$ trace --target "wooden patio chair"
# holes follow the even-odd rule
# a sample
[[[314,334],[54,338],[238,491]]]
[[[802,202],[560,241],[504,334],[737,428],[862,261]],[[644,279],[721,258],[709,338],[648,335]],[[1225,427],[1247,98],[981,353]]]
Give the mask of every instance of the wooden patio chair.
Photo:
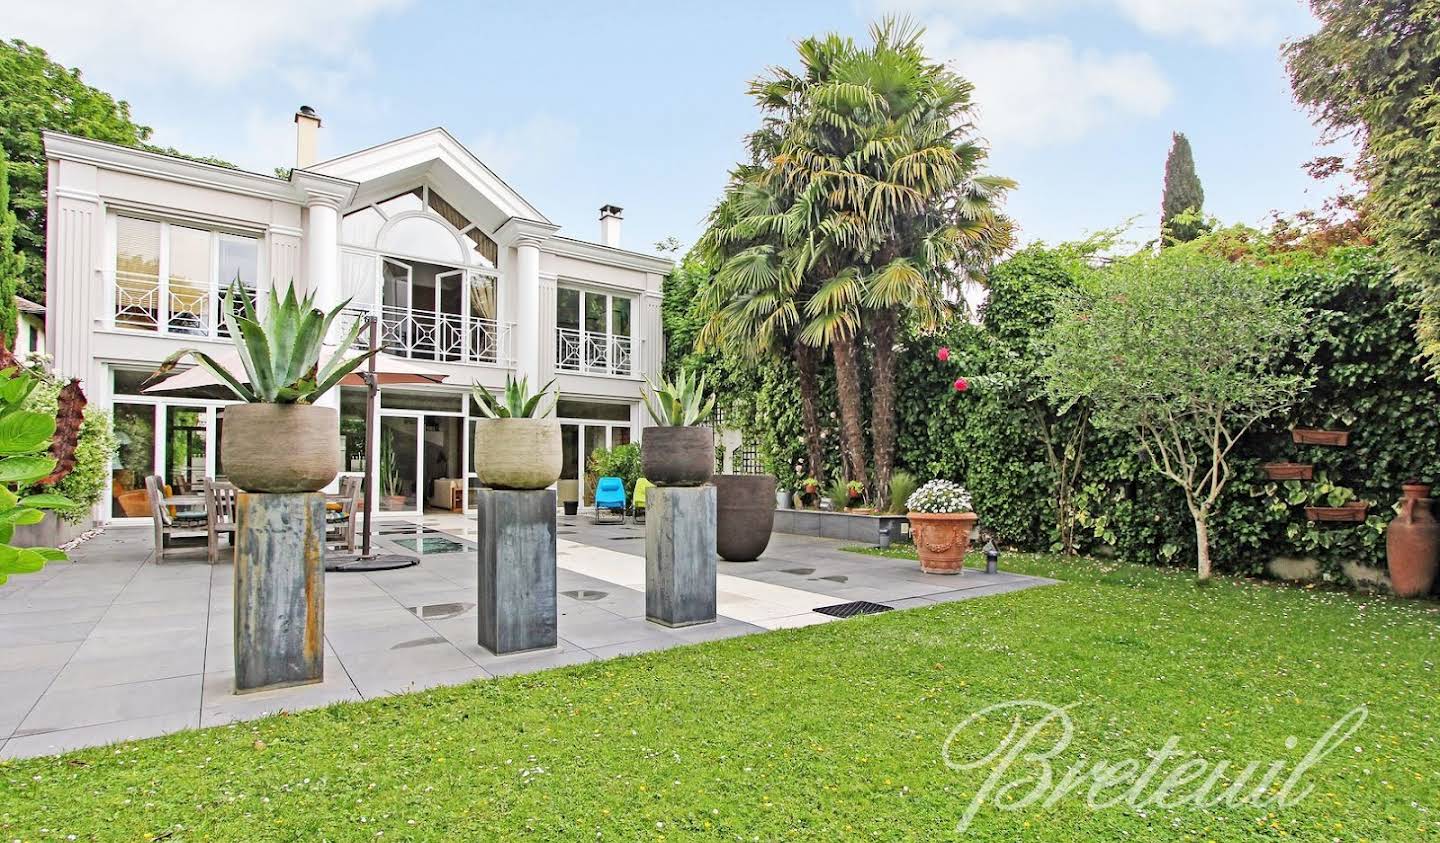
[[[237,487],[227,482],[215,480],[205,480],[203,484],[206,507],[207,542],[209,562],[214,565],[218,560],[219,545],[221,533],[226,535],[229,545],[233,548],[235,544],[237,527]]]
[[[169,539],[178,535],[194,536],[206,534],[207,517],[203,514],[173,511],[173,507],[165,503],[165,489],[158,476],[150,475],[145,478],[145,487],[149,501],[154,527],[156,563],[162,562],[166,550],[169,546]]]
[[[363,480],[360,476],[348,475],[341,478],[338,493],[326,496],[326,520],[327,546],[334,545],[353,553],[356,549],[356,528],[360,503],[360,493]]]

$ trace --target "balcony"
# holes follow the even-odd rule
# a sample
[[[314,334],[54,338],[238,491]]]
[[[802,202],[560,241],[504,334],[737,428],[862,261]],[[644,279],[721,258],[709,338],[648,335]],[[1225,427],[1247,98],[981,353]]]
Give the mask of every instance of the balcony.
[[[114,327],[138,331],[216,339],[228,338],[229,334],[221,314],[226,289],[210,283],[172,280],[163,285],[155,275],[118,271],[115,275],[113,321]],[[258,303],[253,289],[244,288],[254,305]]]
[[[514,365],[513,342],[513,323],[484,319],[456,314],[438,313],[392,306],[385,306],[371,310],[360,308],[347,308],[333,327],[336,336],[343,336],[357,320],[373,313],[380,319],[381,342],[388,354],[411,359],[509,367]],[[363,331],[356,344],[364,348],[368,342],[368,336]]]
[[[565,328],[558,328],[557,335],[556,367],[558,371],[617,376],[630,376],[632,372],[632,337]]]

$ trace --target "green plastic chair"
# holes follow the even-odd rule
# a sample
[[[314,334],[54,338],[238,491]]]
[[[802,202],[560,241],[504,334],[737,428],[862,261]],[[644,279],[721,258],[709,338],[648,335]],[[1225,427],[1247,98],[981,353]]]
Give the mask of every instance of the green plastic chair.
[[[642,477],[637,480],[634,488],[633,501],[633,518],[638,523],[644,523],[644,518],[646,506],[646,490],[654,486],[646,478]]]

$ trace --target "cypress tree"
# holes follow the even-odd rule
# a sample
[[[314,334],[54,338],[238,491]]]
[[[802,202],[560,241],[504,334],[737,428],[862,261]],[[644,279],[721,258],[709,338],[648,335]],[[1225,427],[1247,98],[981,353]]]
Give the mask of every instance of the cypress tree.
[[[17,335],[18,311],[16,301],[17,290],[23,274],[25,263],[23,254],[17,252],[14,245],[14,237],[18,219],[9,204],[9,163],[3,148],[0,146],[0,333],[3,337],[5,347],[12,348]]]
[[[1161,234],[1163,243],[1187,242],[1204,233],[1205,227],[1198,219],[1176,219],[1187,213],[1197,215],[1203,211],[1204,192],[1195,168],[1191,145],[1183,133],[1172,133],[1172,144],[1166,161],[1161,214]]]

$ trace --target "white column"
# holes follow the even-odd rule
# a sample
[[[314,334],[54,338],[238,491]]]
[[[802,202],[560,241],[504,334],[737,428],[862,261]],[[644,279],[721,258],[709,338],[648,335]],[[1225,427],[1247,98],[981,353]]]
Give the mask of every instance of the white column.
[[[312,195],[307,202],[308,217],[305,229],[305,291],[315,293],[315,304],[323,310],[327,310],[339,302],[339,274],[338,269],[339,255],[338,232],[339,218],[338,205],[331,198]]]
[[[540,240],[527,237],[517,241],[516,282],[516,328],[514,337],[516,377],[529,377],[532,389],[542,384],[540,360],[541,335],[540,254]]]

